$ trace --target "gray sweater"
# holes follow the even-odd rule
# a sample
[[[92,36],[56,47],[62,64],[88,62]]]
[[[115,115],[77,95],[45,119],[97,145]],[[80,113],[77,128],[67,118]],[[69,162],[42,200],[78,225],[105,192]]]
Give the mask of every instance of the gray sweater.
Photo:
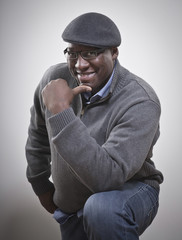
[[[97,192],[115,190],[121,190],[124,183],[128,181],[137,180],[148,184],[157,189],[164,179],[161,172],[156,169],[152,159],[151,161],[153,148],[159,136],[160,103],[153,89],[143,80],[130,72],[124,68],[117,61],[117,64],[108,96],[94,103],[86,106],[82,112],[82,100],[80,95],[75,98],[70,108],[60,113],[53,115],[46,109],[42,102],[41,92],[45,85],[51,80],[61,78],[67,80],[68,84],[71,88],[77,86],[77,82],[71,76],[68,69],[67,64],[59,64],[54,66],[47,70],[36,90],[34,98],[34,104],[31,110],[31,121],[29,129],[29,135],[26,146],[26,154],[28,163],[27,172],[28,179],[37,195],[41,194],[55,187],[54,200],[55,204],[63,211],[67,213],[75,212],[83,207],[84,203],[90,195]],[[49,181],[49,178],[52,173],[53,183]]]

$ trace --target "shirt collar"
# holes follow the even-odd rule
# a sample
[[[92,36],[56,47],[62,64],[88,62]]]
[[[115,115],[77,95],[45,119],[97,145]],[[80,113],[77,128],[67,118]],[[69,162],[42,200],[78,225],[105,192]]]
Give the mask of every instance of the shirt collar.
[[[111,83],[112,83],[112,81],[115,69],[115,65],[112,73],[112,74],[110,78],[101,90],[91,97],[90,98],[91,94],[92,93],[88,92],[82,94],[83,96],[86,100],[86,104],[89,104],[94,102],[102,98],[103,98],[108,95]]]

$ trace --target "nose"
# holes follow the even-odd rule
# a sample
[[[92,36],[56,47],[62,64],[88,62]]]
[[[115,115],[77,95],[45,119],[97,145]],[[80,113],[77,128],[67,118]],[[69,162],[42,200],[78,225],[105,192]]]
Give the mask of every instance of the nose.
[[[79,53],[78,58],[76,62],[75,67],[75,68],[81,70],[85,69],[85,68],[89,67],[89,62],[87,60],[83,59],[81,55]]]

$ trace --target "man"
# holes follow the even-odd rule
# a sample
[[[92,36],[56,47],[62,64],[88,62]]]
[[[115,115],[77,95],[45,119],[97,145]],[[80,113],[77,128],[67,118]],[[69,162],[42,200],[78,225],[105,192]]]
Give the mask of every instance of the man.
[[[73,239],[78,240],[95,239],[110,240],[125,239],[136,240],[152,222],[158,210],[158,204],[159,186],[163,179],[161,172],[157,170],[151,158],[153,147],[159,136],[160,103],[154,91],[146,82],[122,67],[117,59],[118,55],[118,47],[121,42],[120,32],[112,20],[102,14],[94,13],[87,13],[76,18],[67,26],[62,35],[64,41],[68,42],[68,46],[64,51],[68,63],[58,64],[47,70],[36,90],[34,98],[34,105],[31,110],[31,120],[28,140],[26,146],[26,153],[28,164],[27,177],[44,208],[51,213],[54,213],[54,218],[59,222],[63,240]],[[48,180],[52,173],[53,183]]]

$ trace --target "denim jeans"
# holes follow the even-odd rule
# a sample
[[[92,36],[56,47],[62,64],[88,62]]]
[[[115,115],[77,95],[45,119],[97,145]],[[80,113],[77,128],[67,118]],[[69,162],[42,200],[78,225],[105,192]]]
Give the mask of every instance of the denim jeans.
[[[121,191],[116,190],[112,191],[96,193],[89,197],[84,206],[83,211],[80,211],[79,214],[65,215],[64,221],[59,222],[59,209],[54,216],[55,218],[60,224],[62,240],[128,240],[137,240],[144,231],[152,222],[158,210],[158,199],[159,191],[158,191],[150,186],[141,182],[134,181],[126,183]]]

